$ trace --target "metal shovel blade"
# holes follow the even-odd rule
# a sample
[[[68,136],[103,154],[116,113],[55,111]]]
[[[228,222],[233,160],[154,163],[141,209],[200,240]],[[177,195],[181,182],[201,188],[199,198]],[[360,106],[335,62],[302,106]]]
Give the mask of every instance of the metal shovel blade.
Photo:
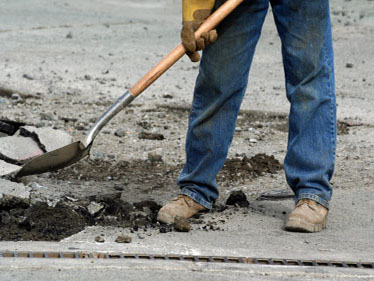
[[[135,98],[127,91],[123,95],[118,98],[98,119],[89,132],[84,143],[81,140],[36,157],[32,159],[23,166],[15,175],[15,177],[19,177],[53,171],[66,167],[77,162],[88,155],[94,140],[103,127],[127,105]]]
[[[49,152],[34,158],[25,164],[16,176],[19,177],[36,174],[58,170],[68,166],[78,161],[88,155],[91,145],[86,147],[82,142],[78,141],[73,143],[55,150]]]

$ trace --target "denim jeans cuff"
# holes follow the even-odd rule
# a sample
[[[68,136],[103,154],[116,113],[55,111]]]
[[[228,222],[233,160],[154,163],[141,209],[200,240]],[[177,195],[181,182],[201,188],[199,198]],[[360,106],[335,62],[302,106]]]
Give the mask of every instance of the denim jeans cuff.
[[[326,208],[329,209],[329,202],[319,196],[315,194],[305,193],[300,193],[299,195],[295,197],[295,203],[302,199],[310,199],[315,201]]]
[[[212,203],[210,203],[202,198],[197,194],[193,192],[192,191],[185,188],[183,188],[180,194],[185,195],[186,195],[192,199],[196,202],[208,209],[212,209]]]

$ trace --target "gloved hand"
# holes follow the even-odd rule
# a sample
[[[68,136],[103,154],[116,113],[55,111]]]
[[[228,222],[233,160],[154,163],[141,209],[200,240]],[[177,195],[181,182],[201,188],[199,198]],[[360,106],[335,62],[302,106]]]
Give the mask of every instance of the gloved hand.
[[[194,32],[198,29],[203,22],[209,17],[215,4],[215,0],[182,0],[183,4],[182,9],[183,19],[181,35],[182,43],[187,50],[187,54],[190,58],[192,62],[196,62],[200,60],[200,56],[197,51],[204,49],[208,45],[215,42],[217,39],[217,33],[215,29],[209,32],[204,32],[198,40],[195,40]]]

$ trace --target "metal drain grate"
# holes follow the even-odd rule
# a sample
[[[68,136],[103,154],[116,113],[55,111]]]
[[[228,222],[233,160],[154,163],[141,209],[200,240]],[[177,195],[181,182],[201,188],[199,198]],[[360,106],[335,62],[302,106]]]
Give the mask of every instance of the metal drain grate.
[[[165,260],[197,262],[222,263],[256,264],[260,265],[277,266],[313,266],[328,267],[351,268],[374,269],[374,262],[359,262],[337,261],[315,260],[285,259],[257,258],[213,256],[172,255],[154,255],[142,254],[120,253],[87,252],[27,252],[15,251],[11,252],[9,251],[1,252],[0,250],[0,258],[38,258],[61,259],[120,259],[124,260],[131,259],[140,260],[138,259],[147,260]]]

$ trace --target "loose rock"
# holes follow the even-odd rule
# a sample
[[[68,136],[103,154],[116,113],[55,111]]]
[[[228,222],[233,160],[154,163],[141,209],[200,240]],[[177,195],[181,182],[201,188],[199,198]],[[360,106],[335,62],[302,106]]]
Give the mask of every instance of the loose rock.
[[[150,160],[152,162],[162,162],[162,156],[163,152],[162,149],[158,149],[154,151],[148,153],[148,160]]]
[[[130,243],[132,242],[132,238],[129,236],[123,235],[121,235],[117,237],[115,241],[115,242],[120,243]]]
[[[100,236],[96,236],[98,237],[95,237],[95,242],[102,243],[106,242],[104,241],[106,240],[102,237]]]
[[[182,232],[189,232],[191,228],[190,224],[188,223],[187,219],[183,218],[184,217],[176,216],[174,220],[174,228],[179,231]]]
[[[346,68],[353,68],[354,64],[353,66],[353,63],[346,63]]]
[[[241,207],[248,207],[249,205],[249,203],[246,196],[243,191],[239,190],[240,191],[232,191],[230,195],[226,202],[226,205],[237,205]]]
[[[141,132],[138,136],[139,139],[157,140],[163,140],[165,139],[164,135],[157,133]]]
[[[121,128],[120,128],[116,130],[114,134],[114,135],[118,137],[122,137],[126,136],[127,131],[125,129]]]

